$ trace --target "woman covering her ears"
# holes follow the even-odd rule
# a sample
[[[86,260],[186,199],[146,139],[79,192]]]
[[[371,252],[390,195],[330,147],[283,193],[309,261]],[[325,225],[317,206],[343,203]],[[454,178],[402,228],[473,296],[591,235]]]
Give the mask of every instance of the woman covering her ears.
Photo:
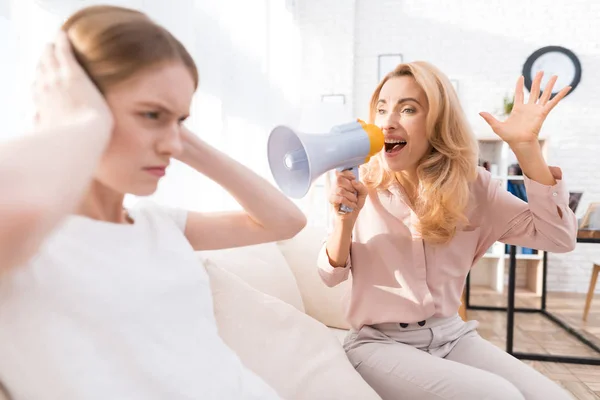
[[[41,62],[36,93],[39,127],[65,123],[63,148],[49,147],[58,164],[75,153],[71,166],[72,187],[56,186],[55,191],[65,190],[63,213],[72,212],[47,238],[35,255],[0,274],[0,378],[13,400],[28,399],[141,399],[234,399],[263,400],[279,398],[275,391],[249,370],[218,336],[208,276],[194,251],[227,248],[293,238],[306,224],[305,216],[289,199],[255,173],[203,142],[184,126],[198,82],[198,71],[189,53],[169,32],[138,11],[118,7],[99,6],[82,9],[67,20],[55,46],[49,46]],[[242,211],[219,213],[201,213],[144,204],[125,210],[123,200],[126,193],[142,196],[153,194],[172,159],[180,160],[225,188],[244,207]],[[40,180],[52,174],[54,165],[50,163]],[[40,142],[49,143],[49,138],[39,137]]]

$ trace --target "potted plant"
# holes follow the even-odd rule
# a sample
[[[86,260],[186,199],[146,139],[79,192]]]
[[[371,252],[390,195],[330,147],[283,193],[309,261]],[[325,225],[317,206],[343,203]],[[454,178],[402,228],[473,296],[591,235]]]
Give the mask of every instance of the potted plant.
[[[511,112],[513,108],[514,104],[514,97],[512,96],[506,95],[503,100],[503,107],[502,111],[504,116],[508,116]]]

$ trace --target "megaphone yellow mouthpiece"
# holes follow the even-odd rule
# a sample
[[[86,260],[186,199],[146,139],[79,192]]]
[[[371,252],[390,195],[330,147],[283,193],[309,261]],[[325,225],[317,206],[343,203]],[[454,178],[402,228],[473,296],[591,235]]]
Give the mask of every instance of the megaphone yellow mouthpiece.
[[[358,118],[358,122],[359,122],[369,138],[370,144],[370,150],[368,155],[365,160],[365,164],[369,162],[370,158],[378,153],[383,149],[385,142],[384,135],[381,129],[377,126],[373,124],[368,124]]]

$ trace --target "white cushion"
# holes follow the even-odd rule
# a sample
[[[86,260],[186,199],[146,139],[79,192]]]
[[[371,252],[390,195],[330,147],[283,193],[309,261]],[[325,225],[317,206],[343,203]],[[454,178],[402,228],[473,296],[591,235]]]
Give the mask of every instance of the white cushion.
[[[233,273],[250,285],[260,291],[280,299],[304,312],[303,302],[294,277],[285,259],[275,243],[266,243],[257,245],[220,250],[199,252],[200,257],[204,260],[204,265],[215,265]]]
[[[279,242],[278,245],[295,277],[304,305],[307,314],[328,326],[348,330],[350,326],[346,319],[344,298],[350,294],[352,276],[348,280],[333,288],[327,287],[320,278],[317,268],[317,259],[327,233],[325,228],[308,226],[295,237],[290,240]]]
[[[380,398],[351,365],[340,343],[327,327],[280,300],[256,290],[234,275],[209,263],[206,267],[210,278],[214,301],[215,314],[220,335],[228,346],[237,353],[243,363],[272,387],[285,399],[304,400],[326,399],[367,400]]]

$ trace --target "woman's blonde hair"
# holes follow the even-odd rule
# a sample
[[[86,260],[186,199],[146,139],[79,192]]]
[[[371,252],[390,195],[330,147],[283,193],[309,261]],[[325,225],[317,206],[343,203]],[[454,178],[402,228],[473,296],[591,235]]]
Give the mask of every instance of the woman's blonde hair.
[[[420,220],[418,229],[424,240],[433,243],[445,243],[452,239],[458,227],[469,223],[464,213],[470,199],[469,183],[477,177],[477,167],[478,147],[454,89],[448,78],[439,70],[431,64],[419,61],[399,65],[381,81],[371,97],[369,118],[371,123],[375,121],[376,109],[382,87],[390,78],[406,76],[412,77],[425,93],[429,106],[426,124],[426,137],[432,149],[420,160],[417,170],[419,181],[414,202],[415,211]],[[388,188],[396,183],[397,175],[388,169],[381,152],[362,168],[363,181],[368,188]]]
[[[198,83],[198,73],[197,68],[191,56],[180,42],[169,32],[141,12],[123,7],[98,5],[84,8],[69,17],[62,27],[70,39],[76,58],[94,82],[103,93],[110,87],[126,80],[141,71],[168,62],[181,62],[191,74],[196,87]]]

